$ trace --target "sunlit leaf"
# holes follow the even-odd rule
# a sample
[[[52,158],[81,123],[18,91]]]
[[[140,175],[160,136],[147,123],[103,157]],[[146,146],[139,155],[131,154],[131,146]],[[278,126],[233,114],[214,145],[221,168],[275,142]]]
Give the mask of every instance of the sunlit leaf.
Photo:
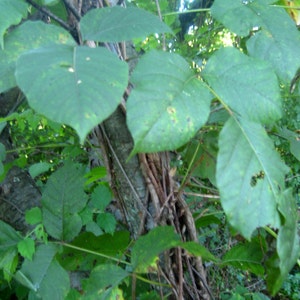
[[[119,6],[112,7],[108,7],[100,9],[95,9],[88,12],[82,19],[80,23],[83,40],[94,40],[104,42],[113,42],[128,41],[136,38],[145,37],[150,34],[155,33],[163,33],[172,32],[171,29],[156,16],[142,9],[135,7],[124,8]]]
[[[151,152],[176,149],[191,139],[199,129],[207,120],[209,112],[210,101],[212,97],[209,91],[205,86],[195,75],[191,70],[187,62],[181,57],[175,54],[155,51],[154,50],[142,57],[132,76],[131,80],[134,86],[127,103],[128,114],[127,119],[128,126],[135,142],[134,152]]]
[[[67,124],[73,127],[77,132],[82,143],[90,130],[109,116],[116,108],[121,101],[123,93],[128,83],[128,66],[105,48],[91,48],[83,46],[74,47],[66,45],[52,45],[54,46],[44,47],[27,52],[18,58],[17,65],[16,78],[18,84],[27,97],[30,106],[40,113],[57,122]]]
[[[279,228],[280,224],[280,217],[277,209],[281,191],[285,189],[284,176],[289,170],[284,164],[275,150],[270,139],[261,125],[251,122],[231,118],[225,125],[220,133],[219,144],[219,150],[217,162],[217,184],[220,190],[221,202],[230,223],[246,238],[250,239],[252,232],[258,227],[269,225]]]

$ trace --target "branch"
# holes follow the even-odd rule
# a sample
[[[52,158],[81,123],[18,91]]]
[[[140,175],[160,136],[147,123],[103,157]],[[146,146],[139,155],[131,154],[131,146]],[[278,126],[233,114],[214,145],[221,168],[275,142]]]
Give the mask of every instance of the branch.
[[[54,20],[58,23],[64,28],[69,31],[71,31],[71,29],[69,25],[61,19],[57,17],[57,16],[47,9],[39,5],[33,1],[31,0],[26,0],[26,2],[33,6],[35,8],[39,11],[43,13]]]
[[[66,6],[71,12],[73,14],[77,21],[80,21],[81,17],[80,13],[74,6],[71,2],[70,0],[63,0],[63,1]]]

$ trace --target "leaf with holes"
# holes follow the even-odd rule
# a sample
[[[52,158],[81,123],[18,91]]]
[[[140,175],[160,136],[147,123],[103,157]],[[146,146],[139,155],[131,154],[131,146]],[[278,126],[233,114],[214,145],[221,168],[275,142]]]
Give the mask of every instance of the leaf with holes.
[[[128,83],[128,68],[126,63],[121,61],[113,54],[105,48],[90,48],[83,46],[74,47],[67,45],[54,45],[31,50],[21,55],[17,62],[16,75],[17,83],[27,97],[30,106],[40,113],[57,122],[67,124],[73,127],[77,132],[82,143],[90,130],[109,116],[116,108],[121,101],[123,93]]]
[[[127,41],[136,38],[146,37],[148,35],[154,33],[172,33],[171,29],[156,16],[140,8],[132,7],[125,8],[118,6],[108,7],[100,9],[95,9],[88,12],[82,19],[80,23],[83,40],[94,40],[104,42],[114,42]]]
[[[212,97],[209,91],[203,83],[195,75],[191,70],[188,64],[183,58],[178,55],[164,52],[152,51],[142,57],[132,76],[131,80],[134,86],[127,103],[127,108],[128,112],[127,119],[128,126],[135,142],[134,153],[139,152],[153,152],[176,149],[184,144],[192,138],[203,124],[207,121],[210,109],[210,101]]]
[[[216,172],[217,184],[220,191],[221,202],[229,221],[245,238],[250,239],[252,233],[257,227],[261,227],[267,225],[278,228],[280,227],[280,216],[277,208],[278,206],[281,191],[284,190],[284,177],[289,169],[284,164],[275,150],[271,141],[262,126],[253,122],[231,118],[227,121],[220,134],[219,141],[219,151],[217,159],[217,168]]]

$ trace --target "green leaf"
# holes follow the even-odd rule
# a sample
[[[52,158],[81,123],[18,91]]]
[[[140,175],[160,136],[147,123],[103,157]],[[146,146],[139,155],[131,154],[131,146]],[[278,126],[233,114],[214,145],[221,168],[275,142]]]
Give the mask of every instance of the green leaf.
[[[26,237],[28,238],[25,238],[21,241],[18,244],[18,250],[19,252],[23,257],[29,259],[27,260],[32,260],[33,255],[35,252],[35,245],[34,241],[30,238]]]
[[[40,113],[57,122],[67,124],[73,127],[77,132],[82,143],[90,130],[109,116],[116,108],[121,101],[123,93],[128,83],[128,68],[125,62],[119,60],[117,56],[104,48],[91,48],[83,46],[74,47],[63,45],[52,45],[54,46],[44,47],[27,52],[18,59],[17,64],[16,77],[18,84],[28,98],[30,106]],[[95,65],[97,65],[97,69],[95,72]]]
[[[97,217],[97,223],[101,229],[102,229],[107,233],[113,234],[115,230],[117,223],[115,218],[112,214],[108,213],[100,213]]]
[[[107,186],[103,185],[99,185],[98,187],[94,189],[92,194],[91,197],[91,201],[90,203],[92,207],[97,209],[103,212],[112,199],[112,193],[110,189]]]
[[[22,239],[22,238],[19,233],[18,233],[9,225],[0,220],[0,254],[4,253],[8,251],[12,251],[13,249],[17,247],[17,245]]]
[[[118,42],[131,40],[135,38],[145,37],[150,34],[155,33],[172,33],[172,30],[156,16],[140,8],[132,7],[125,8],[118,6],[107,7],[106,8],[90,10],[81,20],[80,24],[83,40],[92,40],[104,42]]]
[[[3,37],[5,33],[6,30],[12,25],[16,25],[23,19],[21,18],[26,18],[27,14],[27,12],[28,4],[23,1],[19,0],[0,0],[0,46],[2,49],[4,45],[3,42]]]
[[[110,264],[104,264],[98,266],[93,269],[88,280],[84,280],[83,286],[85,291],[87,291],[85,297],[82,299],[102,299],[100,300],[108,299],[106,300],[113,299],[119,299],[110,297],[112,290],[120,284],[129,274],[128,272],[118,266]],[[95,298],[89,298],[93,296]]]
[[[0,93],[17,85],[16,82],[15,75],[16,61],[21,54],[29,50],[35,49],[41,46],[46,46],[50,44],[63,44],[74,45],[76,44],[71,35],[60,27],[38,21],[33,22],[27,21],[15,29],[5,38],[5,49],[0,51]]]
[[[254,27],[260,26],[260,14],[257,13],[260,11],[256,11],[256,7],[262,4],[265,6],[275,2],[274,0],[258,0],[254,1],[250,0],[227,0],[226,2],[222,0],[215,0],[211,8],[211,13],[213,17],[222,23],[228,28],[237,34],[243,36],[247,36]],[[277,12],[277,8],[273,8],[274,14]]]
[[[230,249],[222,258],[222,265],[230,265],[234,267],[242,270],[249,271],[261,277],[264,273],[264,267],[262,263],[264,253],[261,245],[258,239],[255,239],[254,241],[242,244],[239,244]]]
[[[251,56],[259,58],[265,61],[269,61],[282,79],[291,81],[300,64],[300,58],[298,54],[300,43],[300,36],[296,26],[283,8],[270,5],[276,1],[270,0],[243,1],[229,0],[225,2],[221,0],[215,0],[211,10],[213,16],[234,32],[243,36],[248,35],[254,27],[256,31],[247,42],[247,48]],[[247,3],[246,5],[242,3]]]
[[[84,207],[86,205],[87,197],[84,191],[84,184],[83,169],[80,169],[70,162],[52,174],[47,183],[42,196],[42,203],[43,223],[48,233],[54,238],[67,241],[71,240],[79,233],[82,226],[81,219],[78,214]]]
[[[280,197],[280,191],[284,190],[285,183],[283,178],[289,169],[284,164],[277,153],[274,149],[272,142],[261,125],[248,121],[231,118],[227,121],[220,134],[219,141],[219,151],[217,161],[217,184],[220,191],[221,201],[222,205],[231,225],[241,232],[245,238],[250,239],[252,232],[258,227],[269,225],[273,227],[279,228],[280,224],[279,214],[277,208]]]
[[[227,47],[219,50],[212,55],[207,64],[203,72],[203,77],[207,80],[214,90],[219,99],[221,99],[236,113],[247,119],[264,123],[269,124],[279,119],[282,113],[281,103],[279,87],[277,78],[272,68],[267,63],[247,56],[236,49],[231,47]]]
[[[37,224],[42,222],[42,212],[40,208],[38,207],[33,207],[33,208],[27,211],[26,211],[25,215],[25,219],[27,223],[32,225]]]
[[[294,155],[300,162],[300,140],[299,140],[295,138],[291,138],[290,141],[290,150],[292,155]],[[0,173],[1,175],[1,171]]]
[[[101,166],[100,166],[92,168],[86,175],[85,173],[85,178],[87,178],[86,182],[84,183],[87,185],[97,182],[100,179],[106,176],[107,172],[106,173],[106,168]]]
[[[29,173],[32,178],[34,178],[46,172],[50,169],[52,165],[50,163],[44,162],[39,162],[34,164],[29,167]]]
[[[151,230],[147,235],[139,237],[138,239],[132,248],[132,252],[131,261],[133,268],[135,272],[148,273],[148,268],[157,258],[158,254],[166,250],[179,245],[180,243],[179,236],[174,232],[174,228],[166,226],[161,227],[157,227]]]
[[[297,222],[298,218],[296,201],[293,195],[291,190],[286,190],[282,196],[279,203],[279,210],[284,218],[284,223],[279,229],[277,240],[277,245],[278,261],[276,265],[278,266],[278,271],[274,273],[274,272],[267,278],[268,286],[271,290],[272,294],[275,295],[281,287],[288,274],[300,256],[299,238],[297,228]]]
[[[19,270],[14,278],[22,284],[36,292],[36,295],[42,295],[43,299],[47,300],[58,299],[64,299],[67,294],[69,290],[70,283],[68,274],[57,262],[54,257],[57,251],[58,250],[56,246],[52,244],[39,246],[33,258],[33,261],[25,260],[20,271]]]
[[[182,242],[184,243],[180,243],[180,247],[186,250],[191,254],[195,256],[199,256],[204,260],[209,261],[218,262],[218,259],[203,246],[195,242]]]
[[[127,103],[127,123],[134,140],[135,144],[134,152],[152,152],[176,149],[184,144],[192,138],[199,129],[208,119],[211,96],[210,92],[201,81],[197,79],[195,75],[191,70],[187,62],[179,55],[164,52],[153,51],[144,55],[140,60],[137,67],[134,71],[131,80],[134,86]]]
[[[255,9],[259,15],[259,22],[260,30],[247,41],[247,48],[251,56],[270,62],[280,77],[285,80],[290,81],[292,80],[300,64],[299,50],[300,44],[300,35],[298,30],[294,23],[284,9],[263,4]],[[276,18],[273,17],[275,13]]]
[[[4,253],[1,252],[0,261],[0,270],[3,270],[3,275],[4,279],[10,282],[13,277],[13,275],[15,272],[17,268],[19,262],[18,257],[18,253],[16,249],[15,248],[11,250]]]

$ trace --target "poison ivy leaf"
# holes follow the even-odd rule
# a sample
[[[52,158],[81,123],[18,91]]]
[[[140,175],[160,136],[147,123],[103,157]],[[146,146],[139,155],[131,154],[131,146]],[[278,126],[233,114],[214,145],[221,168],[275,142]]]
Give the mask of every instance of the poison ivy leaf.
[[[211,10],[213,16],[238,35],[247,36],[252,29],[256,31],[247,42],[247,47],[250,55],[261,59],[262,60],[271,62],[274,68],[280,77],[285,80],[291,81],[300,64],[300,58],[298,54],[300,46],[300,35],[294,23],[283,8],[272,6],[273,0],[258,0],[254,1],[248,0],[243,0],[239,1],[233,0],[224,1],[220,0],[215,0]]]
[[[33,258],[33,261],[25,260],[20,271],[17,272],[15,279],[27,287],[36,292],[36,295],[42,295],[44,299],[48,300],[57,299],[64,299],[67,294],[69,290],[70,283],[68,274],[57,262],[54,257],[57,251],[57,247],[52,244],[39,246]]]
[[[236,268],[243,270],[249,271],[261,277],[264,273],[264,267],[262,263],[264,253],[261,245],[258,240],[255,240],[250,242],[242,244],[239,244],[230,249],[222,258],[222,265],[230,265]]]
[[[210,101],[212,97],[209,91],[201,81],[197,79],[186,61],[178,55],[164,52],[152,51],[142,57],[132,76],[131,80],[134,86],[127,103],[127,123],[135,143],[134,153],[139,152],[152,152],[175,149],[181,146],[191,139],[203,124],[207,121],[209,113]]]
[[[116,226],[117,223],[115,218],[112,214],[108,213],[100,213],[102,214],[98,214],[97,219],[97,223],[100,227],[102,229],[107,233],[113,234],[115,230]]]
[[[52,165],[50,163],[44,162],[39,162],[34,164],[29,167],[29,173],[32,178],[34,178],[42,174],[50,169]]]
[[[48,233],[54,238],[67,241],[73,239],[80,231],[82,224],[81,219],[78,214],[84,207],[87,200],[87,196],[84,191],[84,185],[83,170],[78,168],[73,163],[67,163],[66,165],[51,175],[47,183],[42,196],[42,203],[43,223]]]
[[[27,21],[15,29],[5,38],[5,49],[0,50],[0,92],[2,92],[17,85],[15,78],[15,67],[17,58],[23,53],[29,50],[35,49],[41,46],[46,46],[50,44],[60,44],[75,45],[76,44],[71,35],[60,27],[38,21],[33,22]],[[35,66],[35,61],[31,63]]]
[[[0,46],[2,49],[4,45],[3,42],[3,37],[5,33],[5,32],[11,25],[15,25],[19,23],[21,20],[27,16],[27,12],[28,4],[23,1],[19,0],[0,0]]]
[[[83,280],[83,286],[86,293],[83,297],[83,299],[99,299],[103,300],[108,299],[106,300],[113,299],[120,299],[118,298],[112,298],[111,294],[117,286],[130,274],[125,270],[116,265],[108,264],[104,264],[98,266],[93,269],[90,276],[88,280]]]
[[[211,13],[213,17],[222,23],[228,28],[237,34],[243,36],[247,36],[252,29],[261,25],[260,16],[255,8],[262,5],[266,7],[275,2],[274,0],[255,0],[257,1],[249,0],[229,0],[225,1],[221,0],[215,0],[211,8]],[[273,19],[275,14],[277,10],[274,12]]]
[[[172,227],[165,226],[161,227],[157,227],[153,229],[146,235],[139,238],[136,242],[132,248],[132,254],[131,261],[133,269],[137,272],[146,273],[149,271],[148,268],[157,258],[158,254],[170,248],[178,246],[180,242],[178,235],[174,231]]]
[[[25,219],[27,223],[32,225],[43,222],[42,221],[42,213],[40,208],[38,207],[34,207],[29,210],[26,211],[25,215]]]
[[[296,201],[292,194],[291,190],[287,190],[283,193],[279,203],[279,210],[284,218],[284,223],[279,229],[277,241],[277,245],[278,261],[276,262],[277,272],[269,272],[269,275],[267,279],[268,285],[273,295],[275,295],[281,287],[288,274],[300,256],[299,238],[297,228],[297,221],[298,219]]]
[[[280,191],[284,190],[284,177],[288,170],[275,150],[263,127],[259,124],[244,120],[239,120],[232,118],[225,124],[220,134],[216,176],[221,198],[221,202],[225,212],[230,222],[245,238],[250,239],[252,232],[258,227],[270,225],[279,229],[280,223],[279,213],[277,209],[280,196]]]
[[[260,30],[247,41],[247,48],[250,55],[257,58],[270,62],[280,77],[284,80],[291,81],[300,65],[300,58],[298,54],[300,46],[300,35],[297,28],[286,12],[281,8],[269,6],[264,4],[263,6],[259,6],[256,11],[260,19]]]
[[[98,187],[94,189],[92,194],[91,197],[91,201],[90,203],[92,207],[97,209],[103,212],[112,199],[112,193],[110,189],[107,186],[103,185],[99,185]]]
[[[250,120],[261,122],[266,124],[271,123],[280,118],[282,112],[279,88],[277,78],[272,68],[265,62],[247,56],[234,48],[228,47],[219,50],[212,55],[208,62],[206,67],[203,72],[203,76],[210,84],[220,99],[221,99],[236,113]]]
[[[109,7],[91,10],[82,18],[80,23],[83,40],[92,40],[104,42],[114,42],[127,41],[136,38],[145,37],[150,34],[155,33],[170,33],[173,31],[156,16],[140,8],[132,7],[125,8],[118,6]]]
[[[125,62],[120,61],[113,53],[104,48],[91,48],[83,46],[73,47],[65,45],[52,45],[54,46],[44,47],[27,52],[19,57],[17,63],[16,78],[19,86],[27,96],[30,106],[40,113],[57,122],[68,124],[76,130],[82,143],[90,130],[109,116],[116,108],[121,101],[123,93],[128,83],[128,68]]]
[[[32,260],[33,255],[35,251],[35,244],[33,239],[26,237],[28,238],[25,238],[21,241],[18,244],[18,250],[21,255],[25,258]]]

